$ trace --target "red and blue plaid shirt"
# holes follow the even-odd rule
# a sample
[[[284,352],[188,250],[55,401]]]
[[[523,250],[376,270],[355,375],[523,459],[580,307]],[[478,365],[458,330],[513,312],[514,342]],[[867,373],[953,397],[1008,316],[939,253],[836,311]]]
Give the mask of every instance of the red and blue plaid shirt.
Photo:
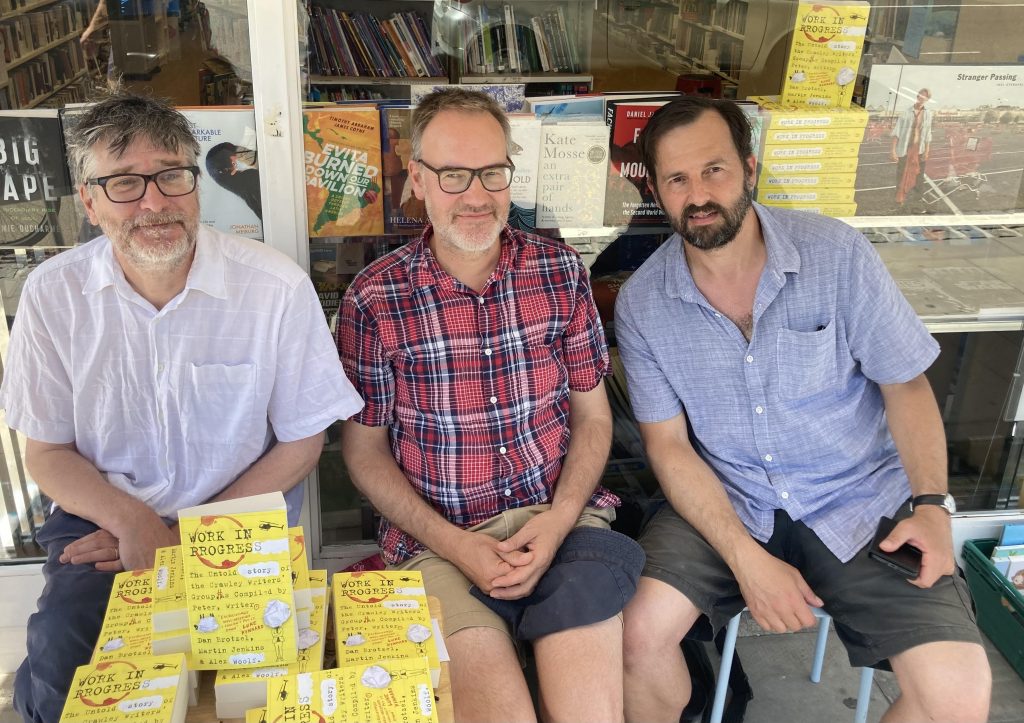
[[[397,463],[420,495],[453,524],[467,529],[508,509],[550,502],[568,444],[570,390],[589,391],[611,372],[604,334],[594,304],[586,270],[578,254],[565,244],[507,228],[502,232],[500,261],[480,294],[443,271],[429,248],[430,225],[418,239],[370,264],[355,280],[343,298],[337,341],[346,373],[366,402],[364,409],[351,419],[366,426],[391,426],[391,447]],[[419,542],[384,519],[377,538],[385,560],[393,565],[425,550]],[[620,500],[599,486],[589,504],[599,507],[616,506]]]

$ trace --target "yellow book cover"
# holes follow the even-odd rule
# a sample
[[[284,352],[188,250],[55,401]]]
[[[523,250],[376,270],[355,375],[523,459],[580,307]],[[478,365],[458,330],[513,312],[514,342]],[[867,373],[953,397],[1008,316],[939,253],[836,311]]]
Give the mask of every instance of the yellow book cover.
[[[758,181],[758,187],[763,190],[772,189],[801,188],[854,188],[857,173],[841,173],[791,174],[777,175],[762,173]]]
[[[327,570],[319,569],[310,569],[308,575],[309,575],[311,591],[313,589],[315,595],[317,589],[326,590],[328,575]]]
[[[783,160],[764,160],[761,165],[761,175],[771,175],[778,176],[814,173],[857,173],[859,159],[855,156],[839,158],[828,158],[824,157],[809,159]]]
[[[295,602],[292,588],[286,507],[282,493],[268,494],[223,501],[181,510],[179,520],[193,662],[198,670],[290,664],[297,660]]]
[[[321,594],[315,597],[310,627],[300,629],[298,637],[298,661],[286,666],[276,666],[221,670],[217,672],[214,685],[217,717],[222,718],[239,718],[247,709],[267,705],[267,681],[289,675],[320,670],[323,666],[324,642],[326,634],[327,602],[325,590],[321,590]]]
[[[371,665],[352,665],[330,670],[312,672],[273,681],[268,690],[267,718],[271,721],[286,721],[298,723],[339,723],[353,721],[364,723],[437,723],[437,717],[427,660],[423,658],[409,658],[400,660],[383,660]]]
[[[312,594],[310,588],[308,563],[304,531],[300,525],[289,529],[289,544],[291,559],[292,579],[298,617],[298,623],[300,628],[309,626],[309,618],[312,611]]]
[[[153,614],[152,625],[154,633],[184,630],[188,629],[188,618],[184,585],[184,575],[181,556],[181,547],[176,545],[157,549],[154,569]]]
[[[814,204],[792,203],[777,203],[765,201],[759,201],[763,205],[802,211],[816,214],[842,218],[852,217],[856,215],[857,209],[857,203],[836,203]]]
[[[151,621],[153,600],[153,570],[136,570],[119,573],[115,577],[101,629],[91,661],[95,663],[106,660],[152,655]]]
[[[782,189],[758,189],[757,200],[768,205],[786,206],[793,204],[812,205],[854,203],[855,188],[805,188],[788,190]]]
[[[184,656],[174,655],[105,660],[78,667],[75,672],[61,718],[61,723],[183,723],[188,703],[187,672]]]
[[[334,107],[322,109],[307,109],[303,111],[304,140],[304,156],[308,217],[309,237],[327,237],[377,235],[384,234],[384,213],[380,171],[381,163],[380,113],[376,107]]]
[[[776,96],[752,96],[747,99],[756,102],[765,112],[766,119],[764,125],[765,129],[782,129],[828,127],[866,127],[868,120],[868,111],[858,106],[852,106],[848,108],[787,105],[781,103]]]
[[[857,158],[860,150],[860,142],[855,143],[816,143],[785,145],[765,144],[762,156],[762,162],[767,162],[771,160],[795,160],[829,158]]]
[[[847,127],[830,128],[778,129],[769,129],[764,132],[764,141],[765,145],[792,144],[810,145],[819,144],[859,144],[863,139],[865,128]]]
[[[870,7],[868,2],[847,0],[841,3],[825,4],[801,2],[798,7],[781,96],[781,104],[850,107],[865,38]]]
[[[267,712],[266,706],[247,710],[245,713],[245,723],[268,723]]]
[[[339,666],[371,663],[381,659],[425,656],[429,660],[435,687],[439,680],[440,664],[421,573],[417,571],[368,571],[364,572],[337,572],[332,577],[332,598],[337,661]]]

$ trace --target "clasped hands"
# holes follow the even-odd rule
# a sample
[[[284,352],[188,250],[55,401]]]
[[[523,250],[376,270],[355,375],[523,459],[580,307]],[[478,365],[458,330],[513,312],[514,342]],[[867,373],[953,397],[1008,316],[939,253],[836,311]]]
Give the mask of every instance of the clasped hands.
[[[151,568],[154,564],[156,548],[180,544],[177,524],[170,528],[158,517],[154,515],[155,521],[138,522],[126,528],[120,538],[112,532],[102,528],[68,544],[58,560],[65,564],[93,564],[98,571],[111,572]]]

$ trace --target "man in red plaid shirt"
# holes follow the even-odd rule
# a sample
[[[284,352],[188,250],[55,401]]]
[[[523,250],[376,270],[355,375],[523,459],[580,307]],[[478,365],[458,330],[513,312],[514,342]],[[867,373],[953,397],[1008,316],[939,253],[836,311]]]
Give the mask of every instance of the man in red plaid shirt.
[[[610,447],[612,419],[602,380],[611,367],[582,259],[563,243],[526,234],[506,226],[513,166],[509,159],[510,129],[502,109],[483,93],[453,87],[427,96],[414,111],[409,174],[416,196],[425,202],[430,223],[418,239],[370,264],[353,282],[342,303],[338,340],[344,368],[367,404],[343,429],[343,453],[353,481],[383,515],[377,539],[390,567],[421,570],[429,593],[442,599],[456,720],[537,720],[513,639],[532,641],[537,666],[542,710],[546,720],[614,721],[622,719],[621,607],[632,593],[643,556],[629,539],[608,530],[618,498],[598,485]]]

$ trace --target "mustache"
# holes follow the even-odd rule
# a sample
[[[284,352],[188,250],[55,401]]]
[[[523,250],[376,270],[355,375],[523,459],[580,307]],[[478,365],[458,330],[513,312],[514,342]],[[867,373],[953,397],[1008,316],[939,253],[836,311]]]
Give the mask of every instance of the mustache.
[[[186,215],[182,213],[168,212],[150,213],[135,217],[125,222],[124,227],[124,231],[131,231],[135,229],[149,226],[176,223],[184,224],[187,219]]]
[[[721,215],[725,215],[725,209],[717,203],[709,202],[701,206],[688,205],[682,212],[682,217],[685,219],[694,214],[711,212],[715,212]]]
[[[492,204],[478,206],[460,205],[456,207],[452,210],[453,215],[457,215],[463,213],[478,214],[476,213],[488,212],[497,218],[497,207]]]

